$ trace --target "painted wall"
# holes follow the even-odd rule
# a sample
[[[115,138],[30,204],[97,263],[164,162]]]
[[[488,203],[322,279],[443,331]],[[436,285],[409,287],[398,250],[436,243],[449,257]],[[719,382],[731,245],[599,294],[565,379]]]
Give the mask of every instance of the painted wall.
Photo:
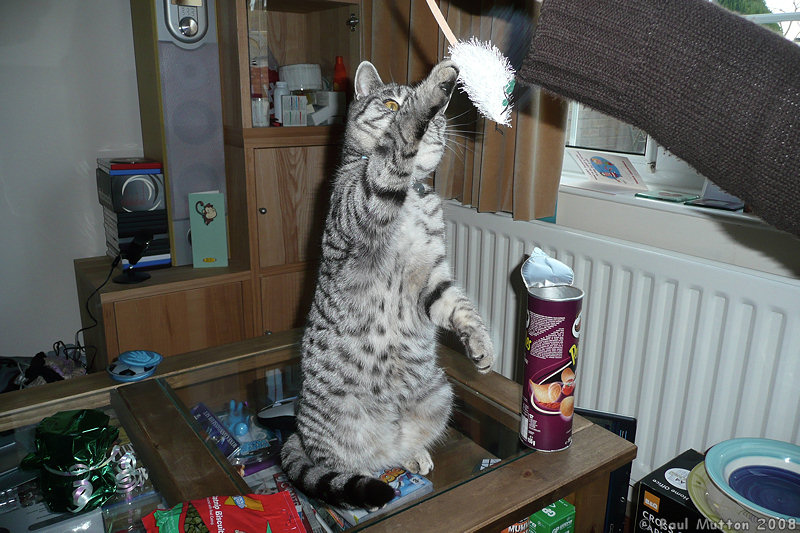
[[[80,322],[72,259],[105,254],[101,207],[97,199],[94,170],[97,156],[141,155],[141,136],[129,0],[3,0],[0,4],[0,356],[31,356],[50,349],[55,341],[72,342]]]

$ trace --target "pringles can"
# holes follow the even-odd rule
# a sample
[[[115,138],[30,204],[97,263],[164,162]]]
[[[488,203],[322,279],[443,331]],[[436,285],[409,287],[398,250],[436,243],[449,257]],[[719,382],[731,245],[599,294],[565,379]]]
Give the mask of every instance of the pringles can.
[[[526,330],[524,349],[524,378],[521,411],[520,438],[525,445],[538,451],[557,451],[569,447],[572,441],[572,425],[578,354],[578,344],[581,328],[581,314],[583,291],[571,285],[528,286],[528,296]]]

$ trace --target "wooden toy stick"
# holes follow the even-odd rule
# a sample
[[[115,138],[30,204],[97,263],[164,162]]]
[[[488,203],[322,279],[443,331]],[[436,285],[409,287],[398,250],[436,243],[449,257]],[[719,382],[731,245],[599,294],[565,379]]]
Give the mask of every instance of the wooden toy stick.
[[[466,93],[479,112],[486,117],[502,125],[511,125],[511,95],[515,86],[514,71],[508,60],[497,47],[488,42],[483,42],[473,37],[468,41],[458,41],[440,10],[435,0],[426,0],[429,8],[442,31],[450,44],[449,49],[450,58],[459,69],[459,81],[462,91]]]
[[[435,0],[426,0],[427,3],[430,10],[451,46],[457,44],[457,39],[445,19]]]

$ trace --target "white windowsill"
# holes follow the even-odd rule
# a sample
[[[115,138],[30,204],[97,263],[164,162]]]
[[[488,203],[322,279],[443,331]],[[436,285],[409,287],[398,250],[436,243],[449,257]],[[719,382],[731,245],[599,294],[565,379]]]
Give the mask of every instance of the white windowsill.
[[[594,187],[582,174],[564,170],[559,193],[556,220],[558,225],[673,251],[792,278],[800,278],[800,239],[775,229],[752,214],[732,212],[635,197],[635,191]]]
[[[681,203],[635,197],[637,191],[618,187],[603,188],[596,185],[590,180],[579,174],[571,172],[563,172],[560,186],[562,191],[593,198],[608,200],[638,207],[644,207],[674,213],[685,216],[694,216],[706,219],[717,219],[722,222],[736,223],[767,228],[771,227],[755,215],[741,211],[730,211],[686,205]],[[665,187],[665,189],[700,195],[700,191]]]

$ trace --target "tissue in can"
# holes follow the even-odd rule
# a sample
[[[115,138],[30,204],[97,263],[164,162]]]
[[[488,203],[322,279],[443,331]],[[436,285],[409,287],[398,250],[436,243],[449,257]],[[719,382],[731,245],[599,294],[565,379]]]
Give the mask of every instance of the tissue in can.
[[[524,375],[521,411],[520,438],[525,445],[539,451],[556,451],[568,448],[572,440],[572,425],[578,345],[581,327],[581,311],[583,291],[570,285],[530,287],[528,291],[528,307],[524,353]]]

